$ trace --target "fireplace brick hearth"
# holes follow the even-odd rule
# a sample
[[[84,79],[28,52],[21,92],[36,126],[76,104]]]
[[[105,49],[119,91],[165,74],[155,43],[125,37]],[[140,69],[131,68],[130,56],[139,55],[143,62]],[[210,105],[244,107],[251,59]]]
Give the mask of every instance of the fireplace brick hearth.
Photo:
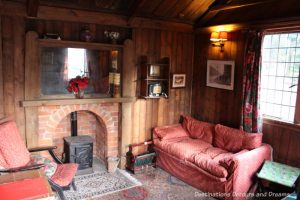
[[[100,147],[93,153],[102,159],[112,156],[117,156],[119,148],[119,103],[100,103],[96,104],[75,104],[48,106],[38,106],[38,141],[39,145],[59,145],[58,151],[62,152],[63,138],[71,135],[70,128],[70,113],[76,111],[79,113],[78,128],[78,135],[89,135],[94,138],[94,146]]]

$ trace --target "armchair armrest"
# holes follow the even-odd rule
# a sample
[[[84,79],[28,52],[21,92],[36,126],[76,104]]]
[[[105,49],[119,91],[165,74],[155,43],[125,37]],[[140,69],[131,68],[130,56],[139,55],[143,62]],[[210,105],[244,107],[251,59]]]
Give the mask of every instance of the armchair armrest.
[[[44,166],[44,164],[35,164],[33,165],[20,167],[5,169],[0,169],[0,173],[9,173],[13,172],[24,171],[38,169]]]
[[[266,144],[261,144],[263,145],[259,147],[250,151],[245,152],[238,155],[233,158],[234,165],[233,178],[233,192],[240,193],[246,193],[254,182],[255,175],[265,160],[270,160],[272,157],[272,148],[270,145]]]
[[[58,147],[54,146],[44,146],[46,147],[41,147],[31,148],[27,150],[30,152],[35,152],[44,151],[48,151],[49,153],[56,163],[61,164],[63,163],[57,156],[54,152],[54,150]]]
[[[58,147],[54,146],[45,146],[43,147],[37,147],[28,149],[29,152],[36,152],[43,151],[47,150],[47,151],[56,149]]]

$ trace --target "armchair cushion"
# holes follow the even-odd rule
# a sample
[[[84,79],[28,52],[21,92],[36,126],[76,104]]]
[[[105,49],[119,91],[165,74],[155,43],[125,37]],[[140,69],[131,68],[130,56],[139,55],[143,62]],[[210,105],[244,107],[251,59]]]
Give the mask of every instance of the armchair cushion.
[[[43,170],[46,176],[50,178],[51,177],[52,177],[55,172],[57,168],[57,164],[49,159],[46,158],[38,155],[32,155],[31,158],[31,164],[44,164]]]
[[[214,124],[209,123],[197,120],[189,116],[184,116],[183,124],[183,128],[188,132],[191,138],[196,139],[200,139],[211,144],[212,144],[214,132]]]
[[[27,149],[20,135],[17,127],[15,122],[13,121],[8,121],[1,124],[0,125],[0,153],[2,156],[0,157],[0,161],[4,168],[13,168],[17,167],[26,166],[30,161],[30,154]]]
[[[57,169],[52,177],[50,178],[53,182],[62,187],[68,186],[72,181],[72,180],[76,173],[77,172],[78,164],[72,163],[67,163],[65,164],[59,164],[57,165]]]

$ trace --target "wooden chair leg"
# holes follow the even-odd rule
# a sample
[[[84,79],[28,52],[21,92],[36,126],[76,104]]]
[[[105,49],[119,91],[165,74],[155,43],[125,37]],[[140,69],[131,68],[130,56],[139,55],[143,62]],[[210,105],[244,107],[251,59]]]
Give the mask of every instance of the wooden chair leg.
[[[58,186],[58,185],[51,181],[49,181],[50,184],[52,189],[57,192],[58,196],[59,196],[60,200],[65,200],[65,196],[64,196],[62,187]]]
[[[77,189],[75,183],[74,179],[73,181],[72,179],[72,183],[71,183],[74,190],[76,191]]]

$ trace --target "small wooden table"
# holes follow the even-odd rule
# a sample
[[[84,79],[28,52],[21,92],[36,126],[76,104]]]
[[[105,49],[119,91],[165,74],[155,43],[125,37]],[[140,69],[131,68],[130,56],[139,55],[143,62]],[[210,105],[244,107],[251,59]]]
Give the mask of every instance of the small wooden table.
[[[259,190],[262,193],[265,189],[262,183],[262,179],[263,180],[283,186],[286,188],[291,188],[288,190],[294,190],[295,188],[295,183],[297,179],[300,175],[300,169],[298,168],[275,162],[269,161],[265,161],[259,173],[257,173]]]
[[[5,174],[0,176],[0,197],[4,199],[17,200],[23,199],[30,200],[39,199],[50,200],[54,200],[55,196],[51,189],[47,179],[44,174],[42,170],[36,170],[24,171],[12,173]]]

